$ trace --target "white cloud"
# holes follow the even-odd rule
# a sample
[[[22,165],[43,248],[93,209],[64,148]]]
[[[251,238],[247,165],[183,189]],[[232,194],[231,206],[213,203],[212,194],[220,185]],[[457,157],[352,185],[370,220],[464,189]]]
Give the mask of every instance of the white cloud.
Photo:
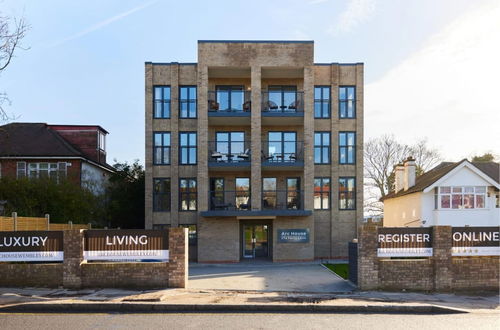
[[[327,32],[333,35],[337,35],[339,34],[353,31],[357,26],[366,21],[372,17],[375,11],[375,0],[350,0],[345,10],[339,14],[335,24],[329,28]]]
[[[118,14],[112,17],[108,18],[89,27],[77,33],[48,45],[49,48],[58,46],[72,40],[79,38],[104,27],[112,23],[122,19],[136,12],[144,9],[148,7],[157,2],[157,0],[148,2],[124,12]]]
[[[500,66],[498,62],[500,58],[500,2],[491,2],[459,17],[437,34],[431,37],[425,45],[417,52],[392,69],[381,79],[367,85],[365,91],[365,118],[367,139],[385,133],[392,133],[406,142],[411,142],[417,138],[428,137],[430,144],[440,148],[446,158],[451,160],[491,151],[498,154],[500,146],[500,108],[498,98],[500,94],[498,79],[500,75]]]

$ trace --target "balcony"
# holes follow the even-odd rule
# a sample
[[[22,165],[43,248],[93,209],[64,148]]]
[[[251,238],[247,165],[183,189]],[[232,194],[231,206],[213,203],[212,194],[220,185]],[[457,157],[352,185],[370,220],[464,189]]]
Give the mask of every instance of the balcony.
[[[251,158],[250,149],[250,141],[208,141],[208,165],[211,170],[215,170],[219,169],[224,171],[231,170],[239,170],[250,169]]]
[[[210,124],[215,125],[247,125],[250,123],[251,109],[251,92],[240,89],[233,89],[229,88],[215,91],[208,91],[208,115]]]
[[[265,125],[279,125],[302,124],[304,115],[304,93],[293,90],[288,90],[284,89],[282,90],[270,91],[262,92],[262,123]],[[279,122],[274,118],[279,117]]]
[[[262,193],[262,210],[303,210],[303,191],[299,190],[263,190]]]
[[[261,156],[263,169],[273,169],[280,168],[278,169],[300,170],[304,167],[304,154],[303,141],[272,140],[274,141],[263,141]]]

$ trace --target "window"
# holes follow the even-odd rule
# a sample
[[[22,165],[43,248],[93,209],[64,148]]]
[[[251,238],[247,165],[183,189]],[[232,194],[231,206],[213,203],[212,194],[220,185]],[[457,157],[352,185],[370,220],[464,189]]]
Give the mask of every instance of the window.
[[[355,154],[356,146],[355,148],[356,141],[355,136],[355,132],[339,132],[339,164],[355,164],[356,160]]]
[[[19,178],[27,176],[31,179],[45,178],[49,178],[58,181],[61,179],[66,178],[67,174],[67,165],[65,162],[53,163],[29,163],[27,167],[25,162],[17,162],[17,177]]]
[[[249,210],[250,208],[250,178],[236,178],[235,187],[236,187],[235,198],[235,203],[237,210]]]
[[[439,188],[439,203],[440,209],[481,209],[486,208],[486,199],[487,187],[483,186],[468,186],[458,187],[444,186]]]
[[[216,152],[222,155],[217,161],[230,162],[237,162],[245,159],[240,158],[237,156],[245,153],[244,132],[216,132]]]
[[[330,178],[314,178],[314,209],[330,209]]]
[[[225,193],[226,195],[225,189],[225,185],[224,178],[211,178],[210,181],[210,200],[211,210],[223,209],[226,208]]]
[[[245,101],[245,95],[243,86],[216,86],[216,101],[219,105],[218,110],[221,111],[243,111],[243,105]]]
[[[154,134],[153,159],[154,165],[170,165],[170,156],[171,144],[170,133],[166,132],[155,132]]]
[[[268,161],[275,162],[295,162],[297,159],[297,149],[296,132],[268,132]]]
[[[276,208],[277,204],[277,179],[275,178],[263,178],[263,182],[262,197],[263,195],[262,204],[262,208],[265,209],[272,209]]]
[[[330,132],[315,132],[314,137],[314,158],[315,164],[330,164]]]
[[[17,178],[21,178],[26,177],[26,162],[17,162]]]
[[[339,177],[339,210],[356,210],[356,193],[355,188],[356,190],[355,177]]]
[[[314,93],[314,114],[315,118],[330,118],[330,86],[315,86]]]
[[[186,228],[188,229],[188,241],[189,246],[196,246],[197,244],[197,225],[191,224],[179,224],[179,227]]]
[[[355,113],[355,109],[356,95],[354,86],[339,86],[339,118],[354,118],[356,117]]]
[[[268,104],[269,108],[268,111],[280,111],[295,112],[301,107],[298,107],[297,90],[296,86],[268,86]]]
[[[286,199],[287,197],[286,204],[287,202],[286,207],[288,209],[301,209],[301,199],[300,182],[300,178],[296,177],[292,178],[287,178],[287,184]]]
[[[154,86],[154,119],[165,118],[170,118],[170,102],[171,92],[169,86]]]
[[[197,211],[197,183],[196,179],[192,178],[186,178],[184,179],[180,179],[180,192],[179,196],[180,210],[183,211]]]
[[[153,184],[153,211],[157,212],[161,212],[170,211],[171,209],[170,196],[171,198],[171,182],[169,178],[155,178]]]
[[[180,118],[197,118],[197,86],[180,86],[180,95],[179,104],[180,114]]]
[[[98,146],[99,150],[104,151],[105,151],[105,137],[106,137],[105,133],[104,133],[100,131],[98,133]]]
[[[185,132],[180,134],[180,164],[185,165],[195,165],[197,162],[197,132]]]

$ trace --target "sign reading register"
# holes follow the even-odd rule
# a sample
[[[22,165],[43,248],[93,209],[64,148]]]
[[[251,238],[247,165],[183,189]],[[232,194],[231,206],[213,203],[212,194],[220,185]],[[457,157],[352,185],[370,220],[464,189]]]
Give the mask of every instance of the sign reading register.
[[[308,243],[309,241],[309,229],[279,229],[278,232],[278,242],[281,243]]]

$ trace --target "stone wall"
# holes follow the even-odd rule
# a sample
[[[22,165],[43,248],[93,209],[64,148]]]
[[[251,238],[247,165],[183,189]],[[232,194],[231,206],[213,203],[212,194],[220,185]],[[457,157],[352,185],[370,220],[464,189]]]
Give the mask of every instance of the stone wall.
[[[452,242],[451,235],[452,231],[450,226],[439,226],[433,227],[433,256],[428,258],[400,259],[377,258],[377,226],[365,226],[360,229],[358,249],[358,285],[361,290],[404,290],[443,291],[490,290],[499,292],[499,283],[500,257],[477,256],[469,257],[451,257],[451,251]]]

